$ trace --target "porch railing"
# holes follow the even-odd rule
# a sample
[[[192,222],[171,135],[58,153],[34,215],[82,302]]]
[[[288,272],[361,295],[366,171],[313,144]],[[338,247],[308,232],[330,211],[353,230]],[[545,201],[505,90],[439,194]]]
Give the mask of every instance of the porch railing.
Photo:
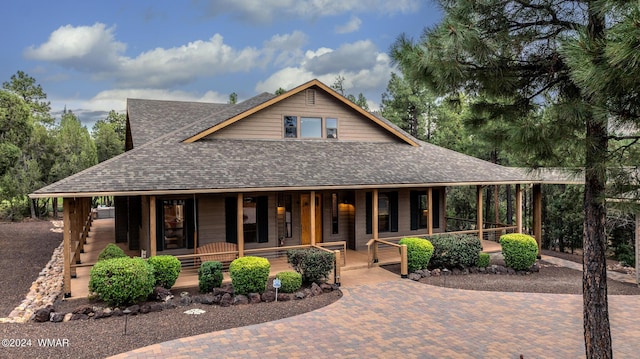
[[[478,234],[477,222],[474,220],[447,217],[447,231],[444,233],[453,234]],[[498,241],[500,236],[504,234],[513,233],[517,232],[517,226],[510,225],[499,223],[483,222],[483,226],[482,230],[483,234],[481,239],[485,240]],[[434,235],[440,234],[442,233],[434,233]],[[450,230],[452,228],[455,230]]]
[[[401,271],[401,277],[405,279],[408,275],[407,246],[404,244],[401,245],[397,243],[402,237],[390,237],[392,238],[376,239],[370,239],[367,243],[368,261],[368,268],[372,267],[375,263],[379,263],[380,248],[390,248],[389,253],[393,252],[394,247],[398,249],[398,254],[400,258]],[[391,256],[395,258],[395,255]]]
[[[91,264],[83,265],[80,258],[80,254],[84,252],[84,246],[86,243],[89,232],[92,224],[93,218],[92,213],[89,213],[84,220],[82,225],[82,229],[79,236],[79,240],[72,242],[70,248],[71,253],[70,260],[70,274],[73,279],[77,276],[76,269],[77,267],[91,266],[96,263]]]

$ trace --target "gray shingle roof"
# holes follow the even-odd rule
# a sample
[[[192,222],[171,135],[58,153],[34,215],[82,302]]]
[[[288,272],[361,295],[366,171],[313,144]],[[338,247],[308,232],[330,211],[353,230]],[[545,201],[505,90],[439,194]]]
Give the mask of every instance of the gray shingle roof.
[[[128,110],[134,145],[134,149],[34,192],[34,196],[120,194],[133,193],[163,193],[218,192],[257,189],[261,190],[278,189],[365,188],[428,186],[459,184],[519,183],[531,181],[531,177],[518,169],[507,168],[413,139],[419,146],[412,146],[406,143],[383,143],[351,142],[340,140],[246,140],[202,139],[191,144],[182,141],[276,97],[265,93],[235,105],[129,99]],[[377,116],[398,131],[402,130],[385,119]]]

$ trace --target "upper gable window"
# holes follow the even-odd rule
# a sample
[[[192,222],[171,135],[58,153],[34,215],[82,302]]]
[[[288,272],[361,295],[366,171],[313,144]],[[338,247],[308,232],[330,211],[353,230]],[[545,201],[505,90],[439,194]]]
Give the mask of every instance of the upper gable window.
[[[336,118],[326,118],[325,121],[325,128],[326,138],[329,139],[337,139],[338,135],[337,120]]]
[[[284,137],[287,138],[297,138],[297,116],[284,116]]]
[[[301,117],[300,126],[300,130],[301,138],[322,138],[322,118],[314,117]]]

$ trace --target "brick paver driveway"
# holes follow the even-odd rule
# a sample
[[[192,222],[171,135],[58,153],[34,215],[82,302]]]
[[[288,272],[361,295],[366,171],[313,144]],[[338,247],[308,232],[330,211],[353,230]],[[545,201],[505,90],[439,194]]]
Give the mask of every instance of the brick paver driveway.
[[[343,298],[334,304],[309,313],[277,321],[217,332],[166,342],[122,354],[121,358],[213,357],[236,358],[302,358],[313,357],[358,358],[518,358],[521,354],[526,358],[584,358],[581,295],[567,295],[467,291],[429,286],[411,281],[399,279],[382,283],[345,288]],[[614,350],[614,356],[622,358],[638,357],[640,351],[640,321],[636,319],[640,300],[638,296],[610,296],[609,301]]]

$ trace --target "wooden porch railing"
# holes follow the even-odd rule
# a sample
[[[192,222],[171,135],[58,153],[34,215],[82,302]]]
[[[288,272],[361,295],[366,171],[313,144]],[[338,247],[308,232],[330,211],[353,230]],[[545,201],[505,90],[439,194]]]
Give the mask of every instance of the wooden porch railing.
[[[377,239],[371,239],[367,242],[368,260],[368,267],[370,268],[375,263],[379,263],[379,246],[395,247],[399,249],[400,260],[401,268],[401,277],[407,279],[408,275],[407,246],[404,244],[401,245],[397,243],[402,237],[389,237],[391,238]]]
[[[79,240],[71,244],[71,253],[72,253],[70,266],[71,272],[71,277],[74,278],[77,276],[76,272],[76,268],[84,266],[81,262],[80,255],[82,253],[84,253],[84,246],[86,243],[93,219],[92,213],[89,213],[82,223],[82,229],[80,232]],[[91,264],[86,266],[93,266]]]

